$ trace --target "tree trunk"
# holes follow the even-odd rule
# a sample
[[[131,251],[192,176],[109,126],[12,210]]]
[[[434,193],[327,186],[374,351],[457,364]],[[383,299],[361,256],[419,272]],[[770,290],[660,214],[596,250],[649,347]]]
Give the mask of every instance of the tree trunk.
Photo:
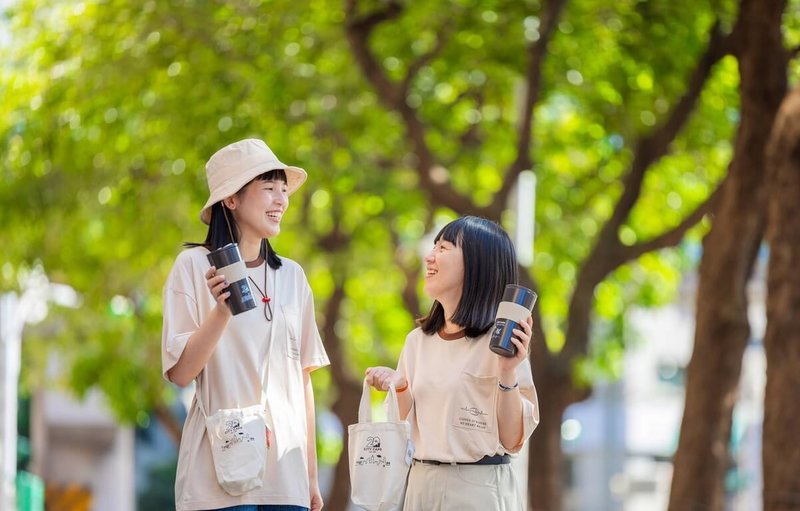
[[[556,511],[562,509],[564,470],[564,457],[561,445],[561,423],[564,412],[569,405],[583,399],[587,395],[577,395],[571,379],[571,372],[556,364],[556,357],[547,349],[539,308],[533,308],[534,321],[530,355],[534,382],[536,386],[539,400],[540,423],[528,442],[529,448],[527,481],[528,491],[528,511]],[[537,287],[524,267],[520,267],[520,284],[538,291]]]
[[[362,387],[359,382],[355,382],[350,376],[343,355],[343,343],[336,333],[335,325],[338,320],[345,297],[344,284],[344,272],[339,272],[340,280],[336,282],[333,293],[326,303],[324,325],[322,331],[322,336],[331,364],[330,369],[334,385],[338,392],[338,396],[332,406],[332,410],[336,415],[345,430],[343,439],[344,447],[334,471],[333,483],[330,494],[324,497],[325,503],[325,508],[334,511],[343,511],[347,509],[350,499],[349,472],[347,450],[347,426],[356,422]]]
[[[800,298],[800,273],[797,269],[800,262],[800,89],[795,89],[786,100],[777,119],[769,152],[770,163],[768,189],[770,194],[768,239],[770,250],[768,281],[767,315],[768,321],[764,342],[767,360],[767,381],[765,394],[762,455],[763,469],[763,511],[795,511],[800,509],[800,452],[797,445],[797,435],[800,430],[800,409],[797,404],[800,393]]]
[[[332,410],[337,416],[345,429],[343,437],[343,449],[334,470],[333,484],[330,493],[325,500],[325,509],[333,511],[345,511],[348,507],[350,500],[349,460],[347,450],[348,435],[347,426],[358,422],[358,411],[362,389],[361,385],[349,380],[345,382],[336,382],[339,396],[332,406]]]
[[[566,406],[577,400],[571,397],[571,381],[552,382],[553,376],[540,374],[535,376],[537,388],[546,388],[548,392],[539,392],[539,399],[541,422],[529,441],[528,490],[530,511],[550,511],[562,509],[563,499],[564,457],[561,445],[561,422]]]
[[[781,17],[786,0],[742,0],[734,36],[741,77],[741,119],[733,157],[711,230],[704,240],[697,296],[694,350],[687,369],[686,402],[679,443],[674,459],[674,470],[669,507],[669,511],[685,511],[691,509],[722,510],[724,502],[724,476],[729,463],[728,448],[733,407],[735,403],[743,353],[750,334],[745,290],[762,237],[765,220],[764,167],[767,138],[786,87],[786,57],[781,38]]]
[[[181,441],[183,424],[178,421],[175,416],[169,408],[163,404],[156,407],[152,412],[161,423],[170,438],[172,439],[175,444],[176,448],[178,448]]]

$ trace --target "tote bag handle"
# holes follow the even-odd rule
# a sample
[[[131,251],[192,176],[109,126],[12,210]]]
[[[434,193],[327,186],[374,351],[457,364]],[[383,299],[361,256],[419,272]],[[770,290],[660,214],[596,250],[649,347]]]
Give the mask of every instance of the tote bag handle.
[[[371,394],[371,387],[364,378],[362,394],[360,402],[358,418],[358,423],[369,423],[373,422],[372,417]],[[400,422],[399,404],[397,397],[396,389],[393,383],[390,382],[387,399],[387,422]]]

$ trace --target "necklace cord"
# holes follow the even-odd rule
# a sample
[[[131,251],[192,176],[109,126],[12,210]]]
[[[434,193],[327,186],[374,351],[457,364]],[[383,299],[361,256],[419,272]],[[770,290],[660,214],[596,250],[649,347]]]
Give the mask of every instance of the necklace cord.
[[[252,278],[253,277],[248,276],[248,278],[262,296],[262,301],[264,304],[264,316],[267,321],[272,321],[273,317],[273,312],[271,306],[271,298],[267,294],[267,265],[265,261],[264,266],[265,266],[264,275],[264,292],[261,289]]]

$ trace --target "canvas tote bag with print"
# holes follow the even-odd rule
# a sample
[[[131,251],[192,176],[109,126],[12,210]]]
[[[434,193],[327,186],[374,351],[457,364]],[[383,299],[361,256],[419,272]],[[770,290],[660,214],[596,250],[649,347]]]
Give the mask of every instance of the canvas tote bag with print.
[[[399,409],[395,386],[390,385],[387,403],[387,422],[372,422],[372,413],[370,399],[370,388],[365,379],[359,410],[359,422],[348,427],[348,448],[351,485],[351,499],[354,504],[368,511],[397,511],[403,508],[408,473],[410,468],[414,449],[411,440],[410,423],[399,420]]]
[[[207,433],[211,447],[213,460],[218,482],[227,493],[233,496],[238,496],[262,486],[267,456],[267,443],[269,439],[269,427],[265,407],[265,401],[262,394],[262,403],[244,408],[221,409],[208,417],[201,400],[198,396],[201,411],[205,417]]]

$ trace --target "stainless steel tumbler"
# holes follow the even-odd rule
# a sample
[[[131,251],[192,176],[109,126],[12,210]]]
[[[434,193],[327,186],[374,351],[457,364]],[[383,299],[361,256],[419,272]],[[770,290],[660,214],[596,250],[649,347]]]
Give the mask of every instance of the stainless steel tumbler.
[[[515,357],[518,349],[512,342],[513,330],[529,316],[537,299],[537,293],[525,287],[509,283],[505,288],[502,300],[498,308],[495,325],[491,338],[490,345],[491,351],[505,357]]]
[[[256,306],[247,277],[246,268],[238,247],[237,243],[230,243],[206,255],[210,265],[215,266],[217,275],[224,275],[229,285],[227,289],[231,293],[226,302],[234,315],[251,310]]]

